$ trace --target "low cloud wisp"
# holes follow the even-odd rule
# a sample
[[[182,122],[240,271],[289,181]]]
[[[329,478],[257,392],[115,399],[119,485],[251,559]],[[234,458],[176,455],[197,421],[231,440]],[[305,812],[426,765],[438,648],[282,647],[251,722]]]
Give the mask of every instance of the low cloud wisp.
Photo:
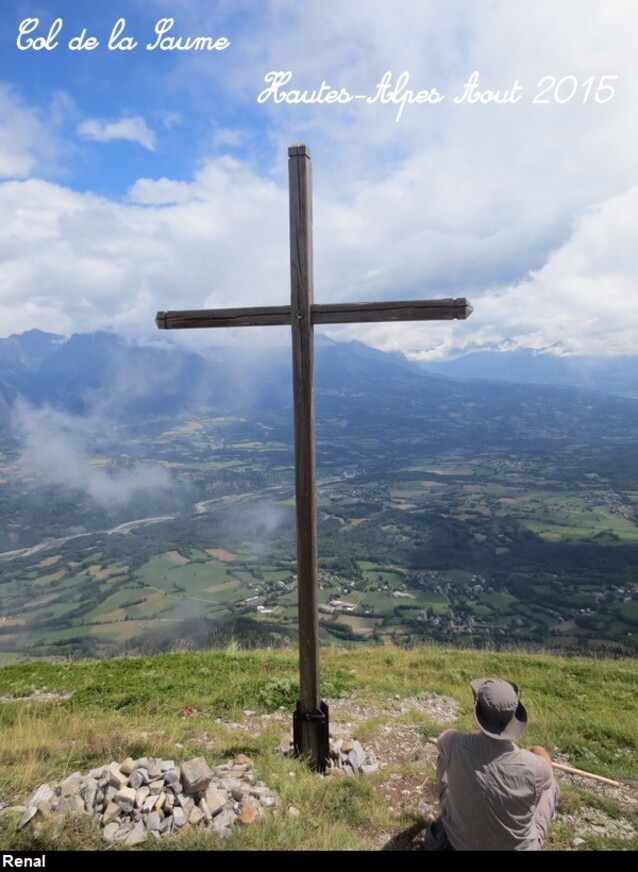
[[[161,466],[138,463],[116,469],[101,463],[94,451],[108,427],[97,418],[82,418],[47,407],[36,408],[21,400],[14,408],[12,421],[15,432],[21,437],[23,446],[18,464],[21,474],[36,477],[41,483],[63,486],[83,492],[104,507],[119,507],[143,493],[155,495],[171,487],[171,476]]]

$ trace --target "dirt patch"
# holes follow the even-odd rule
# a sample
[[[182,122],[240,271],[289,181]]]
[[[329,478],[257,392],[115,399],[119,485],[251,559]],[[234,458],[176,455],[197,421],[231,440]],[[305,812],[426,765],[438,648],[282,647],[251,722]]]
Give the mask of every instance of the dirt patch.
[[[382,622],[383,618],[367,618],[355,616],[346,616],[342,615],[337,618],[337,623],[345,624],[351,627],[354,632],[362,636],[371,636],[378,625]]]
[[[18,697],[0,696],[0,702],[5,703],[24,701],[46,702],[70,699],[73,695],[73,692],[61,692],[35,691],[28,696]]]
[[[61,555],[57,554],[59,555],[54,555],[44,559],[38,565],[37,563],[37,568],[47,568],[55,564],[61,559]]]
[[[237,560],[238,555],[223,549],[214,548],[206,549],[205,550],[208,555],[213,557],[223,562],[233,562]]]

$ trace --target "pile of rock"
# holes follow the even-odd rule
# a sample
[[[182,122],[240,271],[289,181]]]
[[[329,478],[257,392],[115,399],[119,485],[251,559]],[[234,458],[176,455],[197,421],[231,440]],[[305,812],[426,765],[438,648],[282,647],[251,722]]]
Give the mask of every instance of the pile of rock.
[[[153,757],[129,758],[121,763],[112,762],[85,775],[75,772],[57,784],[45,784],[38,788],[21,811],[18,827],[24,827],[37,816],[47,817],[77,812],[93,815],[105,840],[133,846],[177,832],[186,826],[204,826],[222,837],[230,836],[233,826],[251,824],[279,808],[279,798],[262,783],[254,783],[252,760],[244,755],[240,755],[211,771],[204,757],[198,757],[177,765],[173,761]]]
[[[342,738],[331,735],[329,741],[329,750],[325,776],[351,775],[365,775],[373,773],[379,769],[379,765],[373,755],[365,750],[360,742],[355,739]],[[292,733],[284,734],[276,751],[281,754],[290,757],[294,756],[295,752]]]

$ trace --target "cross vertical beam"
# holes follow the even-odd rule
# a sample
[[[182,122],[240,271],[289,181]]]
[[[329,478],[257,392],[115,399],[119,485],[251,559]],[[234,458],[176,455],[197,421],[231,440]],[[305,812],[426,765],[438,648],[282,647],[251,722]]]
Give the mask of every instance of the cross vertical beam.
[[[291,261],[291,305],[201,310],[161,311],[155,316],[158,329],[184,329],[279,325],[291,325],[292,339],[297,555],[298,579],[298,620],[300,655],[300,697],[293,718],[293,740],[296,753],[305,758],[317,770],[325,770],[329,754],[328,706],[320,699],[319,664],[315,420],[314,389],[314,324],[362,323],[367,322],[466,319],[473,311],[472,306],[465,298],[451,299],[365,303],[315,304],[313,298],[312,199],[310,151],[304,144],[289,148],[290,255]]]
[[[310,151],[304,144],[288,148],[289,166],[291,306],[295,471],[299,638],[300,656],[300,697],[293,723],[293,739],[296,753],[306,758],[314,769],[324,769],[328,751],[328,712],[320,698],[317,558],[316,467],[314,381],[314,333],[311,308],[314,302],[312,218],[312,172]]]

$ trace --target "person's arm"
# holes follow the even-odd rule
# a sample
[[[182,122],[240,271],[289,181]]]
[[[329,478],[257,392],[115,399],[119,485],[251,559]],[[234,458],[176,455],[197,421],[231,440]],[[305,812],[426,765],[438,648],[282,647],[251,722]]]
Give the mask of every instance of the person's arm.
[[[526,749],[535,754],[545,760],[551,767],[552,761],[551,757],[547,751],[541,746],[531,746]]]
[[[444,810],[445,804],[445,799],[448,788],[447,763],[447,756],[449,749],[449,742],[451,735],[458,731],[451,728],[441,733],[437,740],[437,744],[439,751],[437,762],[437,785],[439,798],[442,810]]]
[[[541,746],[531,746],[526,749],[536,757],[536,763],[535,767],[537,790],[540,795],[546,791],[554,789],[556,782],[551,757],[547,751]]]

